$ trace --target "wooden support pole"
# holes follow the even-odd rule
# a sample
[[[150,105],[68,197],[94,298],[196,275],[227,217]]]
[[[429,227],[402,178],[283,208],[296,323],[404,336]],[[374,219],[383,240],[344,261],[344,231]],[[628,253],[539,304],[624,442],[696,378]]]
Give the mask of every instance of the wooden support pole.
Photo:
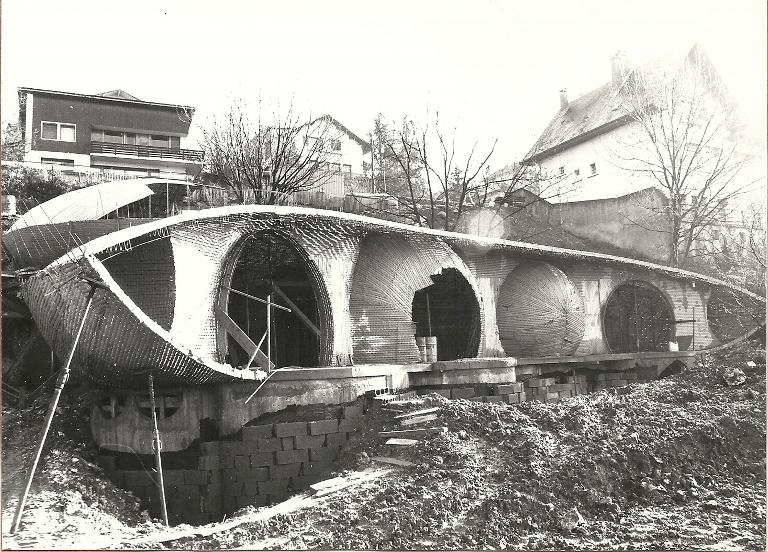
[[[168,527],[169,526],[163,476],[161,457],[161,443],[157,420],[156,405],[153,380],[153,376],[150,372],[148,376],[148,381],[152,414],[153,428],[153,445],[155,456],[156,467],[158,478],[158,488],[164,524]]]
[[[293,312],[318,338],[321,334],[320,330],[311,320],[307,315],[302,312],[299,308],[283,291],[273,280],[271,284],[273,291],[283,299],[287,303],[290,308],[289,312]],[[273,305],[277,307],[280,305]]]
[[[25,487],[18,503],[11,529],[11,534],[16,533],[19,528],[22,515],[35,472],[39,462],[62,391],[70,375],[71,364],[85,324],[97,286],[91,285],[86,301],[85,309],[66,362],[59,375],[56,382],[53,396],[48,408],[43,430],[40,434],[35,455],[29,473]]]

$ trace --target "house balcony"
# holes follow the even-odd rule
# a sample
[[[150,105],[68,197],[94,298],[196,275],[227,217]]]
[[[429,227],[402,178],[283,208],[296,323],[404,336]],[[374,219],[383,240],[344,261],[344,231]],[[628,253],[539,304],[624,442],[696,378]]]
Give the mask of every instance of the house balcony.
[[[203,152],[199,150],[195,150],[141,145],[121,144],[96,141],[90,141],[90,153],[92,157],[117,158],[133,158],[163,163],[182,163],[190,165],[198,165],[202,164],[203,156]]]

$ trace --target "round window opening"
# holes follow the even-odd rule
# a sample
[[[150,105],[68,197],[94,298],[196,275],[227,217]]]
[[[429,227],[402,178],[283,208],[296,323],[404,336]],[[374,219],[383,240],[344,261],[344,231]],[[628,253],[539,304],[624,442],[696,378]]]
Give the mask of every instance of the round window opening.
[[[670,305],[660,290],[648,283],[640,280],[631,280],[620,285],[611,293],[605,306],[603,317],[603,331],[608,348],[613,353],[669,351],[669,342],[673,339],[673,313]]]

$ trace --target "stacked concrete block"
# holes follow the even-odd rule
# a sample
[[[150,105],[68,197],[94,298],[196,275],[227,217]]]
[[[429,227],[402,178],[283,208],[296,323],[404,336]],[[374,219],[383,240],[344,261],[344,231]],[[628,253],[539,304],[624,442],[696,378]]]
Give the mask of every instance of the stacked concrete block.
[[[341,449],[353,433],[359,430],[363,421],[362,407],[355,405],[343,407],[341,418],[244,426],[237,439],[201,443],[199,456],[195,458],[197,464],[187,469],[163,469],[164,483],[169,519],[172,523],[202,524],[221,519],[223,515],[249,505],[261,506],[283,500],[290,492],[301,490],[324,478],[332,463],[339,457]],[[102,464],[115,483],[133,492],[153,516],[160,516],[161,510],[155,471],[115,469],[115,456],[104,456]]]
[[[469,399],[475,397],[476,393],[474,387],[465,387],[461,388],[454,388],[450,390],[451,399]]]
[[[556,384],[556,378],[532,378],[525,380],[524,385],[525,393],[527,401],[555,402],[560,399],[558,393],[549,391],[548,386]]]
[[[607,372],[597,374],[595,378],[594,389],[596,392],[604,389],[621,388],[637,381],[637,374],[633,372]]]
[[[502,397],[503,402],[510,404],[517,404],[521,402],[525,402],[526,398],[524,389],[524,385],[521,381],[516,383],[498,384],[493,388],[496,395]]]

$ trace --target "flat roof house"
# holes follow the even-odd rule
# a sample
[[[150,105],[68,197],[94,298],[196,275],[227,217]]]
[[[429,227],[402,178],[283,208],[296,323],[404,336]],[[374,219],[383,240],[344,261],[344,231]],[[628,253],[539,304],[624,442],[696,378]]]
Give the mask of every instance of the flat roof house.
[[[24,163],[38,164],[43,168],[50,166],[75,173],[91,172],[96,169],[136,176],[158,176],[184,179],[198,174],[202,166],[202,151],[185,148],[195,107],[140,100],[120,89],[94,95],[23,87],[19,87],[19,125],[25,145]]]

